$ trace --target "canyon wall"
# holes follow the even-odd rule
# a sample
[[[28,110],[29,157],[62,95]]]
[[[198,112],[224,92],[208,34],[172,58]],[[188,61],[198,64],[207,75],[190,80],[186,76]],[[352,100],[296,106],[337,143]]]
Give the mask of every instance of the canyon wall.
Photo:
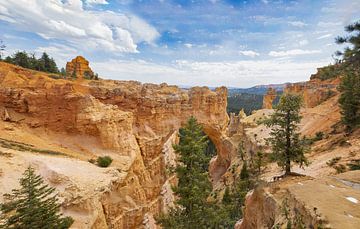
[[[309,80],[311,81],[290,84],[285,88],[284,93],[295,93],[303,95],[304,103],[305,107],[310,108],[314,107],[320,104],[330,98],[338,94],[337,87],[340,82],[340,78],[335,78],[327,80],[322,80],[315,78]]]
[[[50,78],[47,74],[25,69],[0,62],[0,109],[6,110],[10,117],[9,121],[18,128],[26,129],[50,141],[50,136],[58,134],[62,136],[62,143],[57,145],[63,150],[72,150],[71,157],[77,160],[86,160],[109,153],[114,159],[113,166],[118,171],[113,171],[116,178],[112,179],[105,190],[98,187],[91,196],[84,195],[75,201],[65,198],[64,210],[75,218],[75,225],[84,228],[99,228],[99,225],[115,228],[139,228],[153,222],[153,216],[164,210],[170,204],[172,196],[168,194],[170,184],[174,180],[165,173],[175,154],[169,152],[169,144],[175,143],[176,132],[187,120],[190,116],[195,116],[203,126],[206,133],[215,144],[218,154],[212,161],[211,168],[213,183],[217,182],[225,172],[229,165],[235,150],[227,135],[228,117],[226,111],[227,99],[227,89],[223,86],[212,91],[205,87],[195,87],[185,91],[175,86],[148,84],[143,84],[133,81],[114,81],[110,80],[88,81],[74,81]],[[71,188],[64,191],[63,196],[74,196],[77,191]],[[83,210],[83,217],[78,215]],[[79,188],[79,184],[71,183]]]

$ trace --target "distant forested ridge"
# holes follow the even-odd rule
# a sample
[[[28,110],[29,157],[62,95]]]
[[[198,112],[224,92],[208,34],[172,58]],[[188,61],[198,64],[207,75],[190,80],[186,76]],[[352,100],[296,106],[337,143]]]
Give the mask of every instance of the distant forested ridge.
[[[228,101],[227,110],[228,113],[234,113],[238,114],[241,109],[244,109],[244,111],[248,116],[253,110],[257,110],[262,108],[263,99],[263,95],[255,94],[244,93],[240,93],[238,94],[234,94],[230,96],[228,96],[227,101]]]
[[[263,97],[266,93],[269,87],[275,88],[279,96],[274,100],[274,104],[277,104],[284,88],[288,84],[276,84],[272,85],[262,85],[249,88],[232,88],[228,90],[228,94],[227,101],[228,102],[227,109],[227,113],[238,113],[242,108],[246,114],[249,115],[255,110],[261,109],[263,104]]]

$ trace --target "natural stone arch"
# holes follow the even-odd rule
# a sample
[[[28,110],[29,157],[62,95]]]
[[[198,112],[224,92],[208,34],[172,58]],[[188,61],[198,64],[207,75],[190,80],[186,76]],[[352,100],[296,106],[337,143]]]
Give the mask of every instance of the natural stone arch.
[[[211,160],[209,167],[209,171],[213,184],[217,183],[225,173],[229,167],[231,163],[231,161],[235,154],[235,148],[230,139],[226,136],[224,132],[217,130],[214,126],[208,125],[203,125],[203,129],[205,133],[214,144],[216,148],[217,155]]]

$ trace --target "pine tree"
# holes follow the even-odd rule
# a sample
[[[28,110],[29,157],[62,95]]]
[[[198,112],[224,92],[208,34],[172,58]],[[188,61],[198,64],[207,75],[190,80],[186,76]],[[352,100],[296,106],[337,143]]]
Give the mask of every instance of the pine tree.
[[[57,196],[55,193],[55,189],[50,187],[45,183],[40,175],[36,175],[34,170],[32,167],[28,167],[23,174],[23,176],[20,180],[21,189],[14,189],[11,194],[6,194],[5,196],[8,201],[0,205],[0,208],[2,215],[0,222],[4,222],[2,226],[0,223],[0,228],[15,229],[45,229],[49,228],[60,229],[65,229],[70,227],[73,222],[73,219],[69,217],[63,217],[60,211],[60,207]]]
[[[355,64],[359,67],[360,65],[360,21],[358,21],[345,27],[345,31],[349,33],[349,35],[347,36],[341,37],[337,37],[335,42],[339,44],[343,44],[347,43],[351,45],[350,47],[346,47],[344,51],[343,52],[337,51],[336,54],[337,56],[341,56],[343,57],[343,61]]]
[[[301,122],[301,117],[299,113],[301,108],[302,100],[300,96],[292,94],[284,94],[280,99],[279,103],[275,109],[274,113],[264,122],[266,126],[271,127],[270,139],[268,137],[267,142],[271,144],[272,150],[272,156],[279,166],[285,170],[285,175],[289,175],[291,172],[291,162],[297,162],[300,166],[307,165],[307,160],[304,154],[307,150],[307,146],[304,141],[301,140],[297,125]]]
[[[247,165],[247,161],[245,160],[242,167],[240,174],[240,178],[241,180],[245,180],[249,179],[250,176]]]
[[[25,51],[19,51],[15,53],[12,58],[12,63],[19,66],[26,68],[30,68],[31,66],[31,64],[28,55]]]
[[[41,65],[42,71],[53,73],[58,73],[59,71],[55,62],[53,58],[50,58],[48,54],[45,52],[44,51],[40,59],[38,60]]]
[[[245,142],[241,141],[238,146],[238,154],[241,160],[244,161],[245,159],[245,155],[246,157],[244,147],[244,143]]]
[[[222,200],[222,203],[226,205],[229,204],[231,204],[232,201],[230,193],[230,188],[228,187],[226,187],[225,190]]]
[[[254,174],[258,177],[261,175],[262,169],[265,164],[265,160],[264,156],[265,156],[263,152],[262,151],[258,151],[255,155],[253,159],[253,165],[252,165],[254,170]]]
[[[204,134],[201,126],[194,117],[191,117],[185,126],[179,130],[180,141],[178,145],[173,146],[178,155],[179,155],[178,164],[175,170],[178,178],[178,185],[172,189],[178,198],[176,202],[178,207],[172,210],[169,214],[159,218],[158,221],[162,226],[164,228],[191,228],[196,225],[200,228],[205,228],[209,227],[208,214],[213,214],[207,210],[211,209],[211,204],[206,201],[212,189],[207,170],[211,157],[205,153],[208,143],[207,136]]]
[[[359,71],[356,71],[349,67],[346,71],[345,75],[342,79],[340,84],[339,89],[341,93],[339,100],[340,108],[341,108],[342,120],[343,123],[346,127],[347,132],[350,132],[356,128],[360,125],[360,75]]]
[[[39,65],[38,61],[35,56],[35,54],[29,54],[29,67],[30,69],[39,70]]]

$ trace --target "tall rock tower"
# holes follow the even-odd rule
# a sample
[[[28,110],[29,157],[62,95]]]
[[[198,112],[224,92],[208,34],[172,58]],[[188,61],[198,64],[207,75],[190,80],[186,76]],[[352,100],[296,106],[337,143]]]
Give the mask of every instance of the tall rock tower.
[[[266,109],[272,109],[272,105],[274,100],[275,100],[276,96],[277,96],[276,91],[275,89],[270,87],[265,95],[264,94],[263,101],[263,107],[261,108]]]
[[[84,57],[80,56],[77,56],[69,62],[67,62],[66,67],[66,73],[67,77],[69,77],[81,79],[91,79],[94,77],[94,73],[90,67],[89,66],[89,61],[87,61]]]

